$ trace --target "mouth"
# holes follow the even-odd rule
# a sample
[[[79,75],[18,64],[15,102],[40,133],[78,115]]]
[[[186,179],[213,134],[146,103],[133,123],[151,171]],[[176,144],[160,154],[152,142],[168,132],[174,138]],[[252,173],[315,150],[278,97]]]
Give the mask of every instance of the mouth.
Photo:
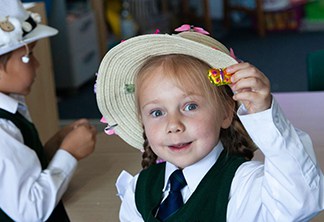
[[[189,146],[190,146],[192,142],[187,142],[189,143],[181,143],[168,146],[171,150],[178,151],[183,150],[189,148]]]

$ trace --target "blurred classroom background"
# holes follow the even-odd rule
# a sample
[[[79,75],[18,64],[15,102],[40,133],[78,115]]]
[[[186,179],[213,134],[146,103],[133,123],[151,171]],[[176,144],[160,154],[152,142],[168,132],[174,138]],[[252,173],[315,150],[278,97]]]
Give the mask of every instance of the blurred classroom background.
[[[65,196],[64,201],[72,221],[84,222],[93,221],[118,221],[119,198],[116,194],[115,181],[120,172],[124,169],[134,174],[140,170],[141,153],[128,145],[116,136],[107,136],[102,131],[104,125],[99,122],[101,116],[97,107],[94,89],[96,74],[101,60],[107,51],[122,40],[138,34],[153,33],[158,29],[162,32],[173,33],[174,29],[185,23],[203,28],[229,48],[233,48],[237,57],[255,65],[267,75],[271,82],[272,91],[290,120],[297,127],[307,132],[313,140],[320,166],[324,169],[324,117],[322,113],[324,102],[324,0],[149,0],[44,0],[28,6],[31,10],[41,14],[44,22],[58,29],[59,33],[56,37],[40,40],[34,52],[41,65],[31,94],[27,100],[33,120],[39,130],[42,141],[46,141],[60,127],[78,118],[87,118],[98,127],[98,140],[95,152],[88,158],[80,162],[77,171]],[[323,212],[311,222],[324,221]]]
[[[243,1],[235,0],[139,0],[45,0],[48,23],[60,30],[60,34],[50,39],[59,118],[63,120],[75,119],[81,117],[100,119],[100,115],[97,108],[93,88],[95,81],[95,74],[104,55],[109,49],[122,40],[138,34],[147,33],[153,33],[158,29],[163,33],[173,33],[174,29],[184,23],[204,28],[228,47],[233,49],[238,57],[255,65],[266,74],[271,81],[273,92],[308,91],[307,57],[310,53],[324,48],[324,0],[247,0]]]

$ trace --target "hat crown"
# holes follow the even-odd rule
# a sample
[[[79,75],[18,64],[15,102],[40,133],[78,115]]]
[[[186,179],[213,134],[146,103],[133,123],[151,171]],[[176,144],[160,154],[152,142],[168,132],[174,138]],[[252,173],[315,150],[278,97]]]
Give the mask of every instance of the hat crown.
[[[58,31],[51,27],[45,25],[39,24],[42,18],[36,13],[32,13],[26,10],[24,6],[20,0],[0,0],[0,55],[4,54],[19,48],[25,45],[43,38],[55,35]]]
[[[220,51],[229,55],[230,53],[228,49],[222,43],[211,37],[207,35],[196,32],[188,31],[184,32],[182,32],[178,34],[177,35],[182,37],[193,41],[198,43],[203,44],[210,47]]]
[[[29,14],[24,8],[22,4],[19,0],[0,0],[0,6],[1,4],[0,11],[0,20],[1,20],[5,19],[8,15],[10,17],[14,17],[22,22],[23,21],[28,18]]]

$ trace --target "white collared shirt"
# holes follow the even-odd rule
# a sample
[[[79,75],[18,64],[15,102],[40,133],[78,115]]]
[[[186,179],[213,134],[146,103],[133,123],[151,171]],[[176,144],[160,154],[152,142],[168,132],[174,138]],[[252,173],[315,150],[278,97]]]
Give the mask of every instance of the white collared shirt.
[[[312,144],[308,135],[292,126],[290,122],[285,118],[277,102],[273,99],[272,106],[269,110],[258,113],[248,115],[242,106],[238,111],[238,115],[244,126],[253,140],[265,156],[264,164],[259,161],[249,161],[242,164],[238,169],[232,181],[227,209],[227,221],[232,222],[240,221],[249,222],[257,222],[286,221],[284,222],[308,221],[324,208],[324,200],[323,193],[324,189],[323,178],[323,174],[316,160]],[[128,221],[139,222],[143,220],[135,205],[135,189],[138,175],[133,177],[124,170],[119,177],[116,184],[118,192],[122,202],[120,210],[120,220],[124,222]],[[223,148],[220,143],[212,151],[212,152],[199,162],[183,170],[185,178],[188,184],[182,191],[185,203],[188,200],[203,177],[211,167],[215,161],[209,161],[213,158],[218,158],[219,154]],[[166,179],[177,168],[168,163],[166,165]],[[168,190],[168,185],[164,184],[164,194],[166,197]]]
[[[218,145],[206,156],[203,159],[196,163],[183,169],[182,171],[186,180],[187,184],[181,191],[182,193],[184,203],[186,203],[192,194],[196,189],[198,187],[199,183],[215,163],[220,154],[223,149],[222,143],[218,143]],[[168,162],[166,162],[166,166],[164,183],[163,194],[163,200],[166,198],[170,190],[170,183],[168,183],[169,178],[172,173],[179,168],[176,167],[176,166]]]
[[[0,208],[15,221],[43,221],[47,219],[66,190],[69,182],[77,166],[77,161],[72,155],[65,151],[60,149],[56,153],[46,169],[42,170],[39,160],[35,152],[24,144],[23,137],[19,129],[9,120],[0,118]],[[20,112],[24,116],[29,119],[29,114],[23,97],[8,95],[0,93],[0,108],[12,113]]]

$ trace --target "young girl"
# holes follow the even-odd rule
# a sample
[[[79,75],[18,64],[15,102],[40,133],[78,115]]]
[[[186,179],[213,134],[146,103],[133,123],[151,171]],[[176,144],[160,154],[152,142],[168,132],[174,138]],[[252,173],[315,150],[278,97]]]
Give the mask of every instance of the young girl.
[[[110,128],[131,145],[144,151],[142,165],[144,169],[134,177],[124,172],[119,177],[117,183],[118,192],[122,202],[120,212],[120,221],[266,221],[308,221],[323,209],[323,175],[316,161],[310,138],[303,132],[294,128],[283,115],[276,101],[270,93],[270,83],[266,76],[255,67],[248,63],[237,63],[233,55],[221,43],[206,35],[194,31],[200,29],[191,29],[176,35],[144,35],[126,40],[108,52],[100,65],[97,82],[97,99],[99,107]],[[257,146],[265,156],[264,163],[251,160]],[[213,73],[222,80],[217,82],[213,77]]]
[[[19,1],[13,0],[0,0],[0,123],[0,222],[13,221],[69,221],[68,216],[61,201],[60,201],[68,185],[77,166],[77,162],[92,153],[94,149],[96,130],[87,120],[81,119],[62,129],[47,142],[43,148],[36,129],[30,120],[28,110],[23,97],[28,95],[35,78],[36,70],[39,65],[37,59],[32,55],[37,40],[57,34],[57,30],[37,23],[37,16],[31,14],[25,10]]]

